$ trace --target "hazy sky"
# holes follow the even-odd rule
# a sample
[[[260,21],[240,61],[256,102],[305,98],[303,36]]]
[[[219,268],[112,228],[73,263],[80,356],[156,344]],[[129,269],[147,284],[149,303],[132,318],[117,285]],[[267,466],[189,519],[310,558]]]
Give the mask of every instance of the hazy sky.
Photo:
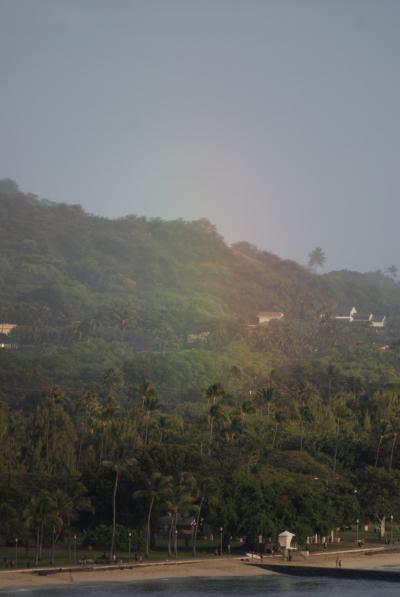
[[[82,204],[88,211],[114,217],[130,213],[167,218],[210,218],[229,242],[245,239],[282,256],[305,262],[310,249],[319,244],[326,250],[329,268],[377,269],[400,263],[400,0],[0,0],[0,177],[13,177],[23,189],[54,200]]]

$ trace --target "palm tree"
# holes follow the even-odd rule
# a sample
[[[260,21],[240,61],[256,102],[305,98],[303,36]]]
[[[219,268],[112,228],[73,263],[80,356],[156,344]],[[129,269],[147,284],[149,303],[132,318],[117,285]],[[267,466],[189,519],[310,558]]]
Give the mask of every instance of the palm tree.
[[[159,397],[155,394],[151,394],[146,397],[144,402],[145,416],[145,423],[144,444],[147,445],[148,443],[148,438],[149,426],[150,420],[152,413],[156,411],[159,401]]]
[[[140,399],[142,404],[143,410],[145,407],[145,403],[146,401],[149,397],[157,395],[156,389],[155,388],[152,382],[146,379],[145,379],[141,385],[139,387]]]
[[[44,537],[44,533],[46,526],[53,517],[55,509],[55,505],[50,493],[42,489],[38,494],[32,497],[25,512],[25,517],[29,526],[35,528],[36,540],[36,546],[35,565],[38,565],[42,555]]]
[[[309,260],[308,264],[310,268],[310,269],[317,268],[322,268],[324,265],[326,261],[326,256],[324,252],[320,246],[317,246],[316,248],[312,250],[309,254]]]
[[[207,402],[209,406],[213,404],[221,397],[225,394],[225,392],[221,384],[219,383],[214,383],[209,386],[206,390],[205,395]]]
[[[389,470],[393,469],[392,468],[394,452],[395,446],[398,438],[398,434],[399,433],[395,432],[393,434],[393,439],[391,449],[389,465]]]
[[[256,395],[256,403],[260,408],[261,412],[266,406],[266,413],[268,417],[270,413],[270,407],[274,394],[274,390],[273,386],[263,387],[263,388],[259,389]]]
[[[379,440],[378,442],[376,454],[374,467],[377,468],[380,454],[380,452],[383,440],[389,436],[391,426],[390,425],[387,421],[383,420],[381,420],[378,425],[379,429]]]
[[[117,495],[120,477],[128,468],[130,466],[136,462],[136,460],[128,455],[126,449],[125,437],[123,435],[119,429],[117,435],[119,442],[114,450],[113,459],[112,461],[103,461],[102,465],[112,470],[114,474],[113,490],[112,495],[112,532],[110,550],[110,560],[112,563],[115,550],[116,527],[117,511]]]
[[[134,499],[146,498],[150,499],[147,520],[146,552],[146,557],[149,557],[149,553],[151,534],[151,518],[154,505],[157,500],[164,500],[170,497],[172,489],[172,477],[163,475],[159,472],[155,470],[149,480],[145,489],[135,491],[133,495]]]
[[[209,436],[209,447],[213,443],[214,433],[214,425],[216,421],[224,421],[228,418],[227,414],[220,404],[212,404],[209,409],[208,412]]]
[[[392,265],[388,267],[386,271],[390,277],[394,280],[397,278],[399,269],[394,265]]]
[[[168,502],[168,507],[171,518],[168,543],[168,553],[170,557],[172,554],[172,538],[173,538],[175,557],[177,554],[177,524],[179,513],[188,511],[195,512],[198,508],[195,504],[195,499],[194,495],[196,490],[196,482],[194,478],[190,473],[185,472],[181,474],[178,484],[174,488],[173,496],[171,498]]]

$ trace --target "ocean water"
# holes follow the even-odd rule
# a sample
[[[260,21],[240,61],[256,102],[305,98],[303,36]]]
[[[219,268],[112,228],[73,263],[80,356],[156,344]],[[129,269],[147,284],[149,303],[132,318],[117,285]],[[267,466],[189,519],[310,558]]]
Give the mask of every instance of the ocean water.
[[[38,589],[19,589],[0,591],[0,596],[5,597],[19,595],[23,597],[124,597],[128,596],[139,597],[163,596],[168,597],[214,597],[228,595],[239,595],[243,597],[275,596],[294,597],[311,595],[315,596],[366,597],[398,597],[400,592],[400,586],[396,583],[351,580],[321,579],[308,579],[280,576],[245,578],[197,578],[163,580],[127,583],[121,584],[107,584],[71,586],[58,588],[50,587]]]

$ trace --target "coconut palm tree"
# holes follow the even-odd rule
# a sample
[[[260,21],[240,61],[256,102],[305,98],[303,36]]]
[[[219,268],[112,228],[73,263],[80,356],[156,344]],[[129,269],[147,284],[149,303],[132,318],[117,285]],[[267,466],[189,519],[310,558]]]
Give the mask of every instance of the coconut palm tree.
[[[320,246],[317,246],[316,248],[312,250],[309,254],[309,260],[308,264],[310,268],[310,269],[317,268],[322,268],[326,261],[326,256],[324,252]]]
[[[144,442],[146,446],[148,443],[148,439],[150,419],[152,415],[156,411],[159,401],[159,397],[155,394],[151,394],[146,397],[144,402],[145,416]]]
[[[49,492],[42,489],[38,494],[32,497],[25,511],[24,516],[28,525],[35,530],[36,538],[36,544],[35,565],[38,565],[42,555],[44,536],[45,529],[49,522],[53,517],[55,510],[55,504]]]
[[[180,477],[178,483],[174,486],[172,496],[168,502],[168,508],[171,519],[168,542],[168,553],[170,557],[172,554],[172,542],[173,542],[175,555],[177,555],[177,523],[179,514],[183,512],[195,512],[198,507],[195,503],[196,481],[194,477],[189,473],[183,472]]]
[[[268,417],[270,413],[270,406],[275,392],[272,386],[260,388],[257,392],[256,397],[256,403],[262,412],[266,407],[266,413]]]
[[[147,487],[144,489],[135,491],[133,495],[134,499],[139,499],[144,498],[149,499],[149,507],[147,519],[146,553],[146,557],[149,557],[151,533],[151,518],[155,501],[164,501],[171,497],[172,487],[172,477],[162,475],[159,471],[154,471],[147,483]]]
[[[143,409],[145,408],[145,402],[150,396],[154,396],[158,394],[157,393],[155,387],[152,382],[146,379],[145,379],[139,387],[139,394]]]
[[[209,386],[206,390],[205,395],[207,402],[209,406],[213,404],[221,397],[225,394],[225,392],[221,384],[219,383],[214,383]]]
[[[224,408],[219,404],[213,404],[209,407],[207,417],[208,415],[209,435],[209,446],[211,447],[214,437],[214,426],[216,421],[222,422],[227,420],[228,416]]]

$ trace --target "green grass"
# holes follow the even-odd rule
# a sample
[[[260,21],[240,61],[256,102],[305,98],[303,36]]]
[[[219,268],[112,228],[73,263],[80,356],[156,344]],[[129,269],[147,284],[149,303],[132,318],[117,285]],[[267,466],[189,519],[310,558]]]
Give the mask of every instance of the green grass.
[[[109,550],[93,549],[84,548],[78,545],[76,551],[76,560],[73,545],[69,553],[67,546],[63,545],[56,546],[54,557],[54,567],[79,565],[79,561],[90,559],[95,561],[105,553],[106,557],[104,563],[108,564]],[[116,562],[122,561],[125,563],[140,563],[140,556],[143,562],[159,561],[169,559],[173,561],[176,556],[168,557],[167,545],[167,541],[159,540],[155,549],[151,550],[150,556],[146,559],[143,554],[138,555],[136,561],[132,549],[130,559],[127,551],[117,551],[116,556]],[[23,546],[18,546],[18,568],[31,568],[35,567],[35,546],[28,549]],[[9,567],[5,564],[12,562],[12,567],[16,568],[16,551],[14,546],[8,547],[0,547],[0,569],[5,569]],[[217,542],[211,542],[199,541],[197,548],[197,557],[215,557],[215,551],[217,548]],[[178,548],[177,559],[192,559],[192,547],[186,548],[183,541],[178,543]],[[51,549],[46,546],[43,550],[41,559],[37,567],[47,567],[51,566]],[[232,551],[240,549],[240,543],[232,544]]]

